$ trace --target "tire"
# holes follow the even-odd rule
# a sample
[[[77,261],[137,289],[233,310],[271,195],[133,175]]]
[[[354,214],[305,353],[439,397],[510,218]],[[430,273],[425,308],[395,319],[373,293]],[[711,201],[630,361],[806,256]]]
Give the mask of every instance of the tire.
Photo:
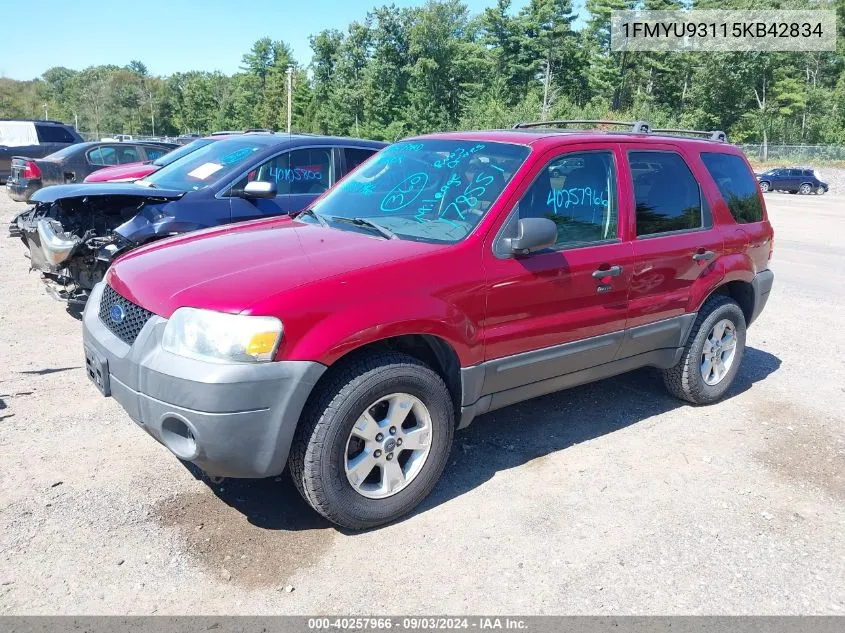
[[[812,186],[808,183],[804,183],[800,185],[799,191],[801,195],[808,195],[813,191]]]
[[[825,188],[820,186],[818,188],[817,186],[815,193],[818,195],[824,195],[826,192]]]
[[[766,181],[761,181],[759,184],[761,192],[765,193],[769,192],[770,188],[770,184]]]
[[[676,365],[663,371],[664,382],[669,392],[676,397],[698,405],[708,404],[718,401],[729,389],[740,367],[744,353],[746,334],[746,325],[744,315],[738,304],[732,298],[722,295],[713,295],[706,301],[699,312],[689,336],[680,360]],[[713,327],[725,320],[732,324],[735,343],[734,354],[725,374],[714,384],[708,384],[701,372],[705,353],[705,345]]]
[[[386,352],[352,357],[336,368],[315,399],[307,405],[293,441],[289,463],[292,478],[303,497],[318,513],[337,525],[354,530],[367,529],[393,521],[410,512],[430,493],[439,479],[448,461],[455,425],[455,409],[449,391],[440,376],[422,362],[406,354]],[[384,498],[371,498],[354,488],[347,470],[351,442],[364,442],[353,435],[365,411],[373,412],[379,403],[398,394],[422,404],[431,427],[427,437],[428,451],[417,470],[397,492],[388,492]],[[416,457],[417,453],[396,447],[394,467],[400,464],[400,456]],[[371,473],[386,479],[385,470],[379,468]],[[416,403],[409,411],[406,415],[416,419]],[[382,460],[387,459],[388,448],[384,447]],[[400,428],[397,437],[402,435],[404,428]]]

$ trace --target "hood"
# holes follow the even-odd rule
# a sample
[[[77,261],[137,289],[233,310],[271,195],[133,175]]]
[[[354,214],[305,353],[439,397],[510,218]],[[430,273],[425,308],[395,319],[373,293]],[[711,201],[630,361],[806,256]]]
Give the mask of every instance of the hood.
[[[137,180],[157,171],[159,167],[149,162],[134,163],[119,165],[100,169],[88,175],[84,180],[85,183],[98,182],[106,182],[120,180]]]
[[[161,189],[137,185],[129,183],[111,183],[91,184],[79,183],[81,184],[57,185],[41,188],[32,195],[31,201],[39,203],[50,203],[60,199],[81,197],[102,196],[124,196],[156,200],[174,200],[180,198],[186,193],[182,191]]]
[[[128,299],[157,314],[168,318],[178,307],[199,307],[234,313],[246,310],[249,306],[269,297],[315,281],[430,253],[447,246],[402,240],[388,240],[356,232],[305,224],[286,218],[245,223],[232,227],[220,227],[160,241],[133,251],[122,257],[109,269],[107,280],[112,287]]]

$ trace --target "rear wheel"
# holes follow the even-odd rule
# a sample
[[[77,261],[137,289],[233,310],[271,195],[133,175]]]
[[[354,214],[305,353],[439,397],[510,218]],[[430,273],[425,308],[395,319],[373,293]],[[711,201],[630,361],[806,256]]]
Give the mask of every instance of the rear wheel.
[[[723,295],[714,295],[705,302],[698,315],[680,360],[674,367],[663,371],[664,381],[668,390],[677,397],[696,404],[709,404],[721,398],[730,387],[739,369],[744,352],[746,329],[744,314],[738,304],[732,299]]]
[[[799,192],[803,195],[808,195],[813,191],[812,186],[808,183],[802,183],[799,189]]]
[[[321,390],[321,397],[309,404],[296,435],[290,458],[290,468],[294,483],[311,506],[330,521],[347,528],[364,529],[390,522],[408,513],[428,495],[438,480],[447,462],[455,426],[454,407],[448,390],[440,376],[415,358],[400,353],[382,353],[377,355],[359,357],[344,363]]]
[[[766,181],[761,181],[759,184],[761,192],[765,193],[769,191],[770,189],[770,184]]]

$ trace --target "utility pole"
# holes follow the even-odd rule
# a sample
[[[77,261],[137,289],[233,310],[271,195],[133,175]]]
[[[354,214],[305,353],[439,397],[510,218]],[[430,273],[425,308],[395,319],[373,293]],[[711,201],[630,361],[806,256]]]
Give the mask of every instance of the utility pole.
[[[152,136],[155,136],[155,124],[154,111],[153,100],[151,91],[148,91],[151,111],[151,120]]]
[[[46,103],[43,104],[45,114],[44,115],[44,119],[47,120],[48,118],[48,104]]]
[[[290,65],[286,70],[287,78],[287,133],[290,134],[291,132],[292,108],[292,83],[293,69]]]
[[[545,68],[544,86],[543,103],[541,113],[541,120],[544,121],[547,119],[548,113],[550,107],[549,100],[549,94],[551,79],[551,65],[549,60],[547,58]]]

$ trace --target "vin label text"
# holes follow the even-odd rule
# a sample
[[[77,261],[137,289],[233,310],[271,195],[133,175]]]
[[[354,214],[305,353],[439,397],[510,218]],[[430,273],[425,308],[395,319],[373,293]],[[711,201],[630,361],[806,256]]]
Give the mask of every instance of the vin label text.
[[[834,11],[822,10],[752,10],[748,11],[718,10],[665,11],[631,10],[633,11],[611,11],[611,51],[626,51],[727,52],[733,51],[836,51],[836,15]]]

